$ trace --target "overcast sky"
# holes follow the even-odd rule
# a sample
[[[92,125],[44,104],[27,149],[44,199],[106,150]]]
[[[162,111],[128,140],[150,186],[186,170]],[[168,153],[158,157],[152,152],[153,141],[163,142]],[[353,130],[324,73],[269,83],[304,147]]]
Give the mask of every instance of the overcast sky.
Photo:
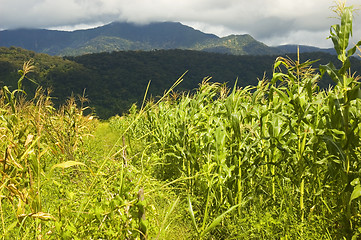
[[[103,25],[115,21],[124,21],[142,24],[157,21],[177,21],[202,31],[215,34],[221,37],[232,34],[241,34],[248,33],[258,40],[270,45],[293,44],[304,44],[322,47],[332,47],[331,40],[327,40],[330,26],[339,22],[330,8],[336,2],[332,0],[0,0],[0,29],[7,29],[24,27],[68,30],[81,29]],[[361,10],[354,18],[354,42],[361,40]],[[348,0],[346,5],[354,5],[361,9],[361,0]]]

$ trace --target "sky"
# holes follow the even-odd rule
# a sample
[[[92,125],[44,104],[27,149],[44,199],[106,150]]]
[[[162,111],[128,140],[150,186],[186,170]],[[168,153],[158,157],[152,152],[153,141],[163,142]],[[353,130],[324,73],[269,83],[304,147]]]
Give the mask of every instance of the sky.
[[[256,39],[270,46],[289,44],[311,45],[324,48],[332,46],[332,41],[328,39],[330,26],[339,23],[336,14],[332,11],[331,7],[336,5],[337,1],[331,0],[0,0],[0,30],[19,28],[38,28],[64,30],[86,29],[107,24],[116,21],[122,21],[140,24],[168,21],[180,22],[184,24],[207,33],[213,33],[220,37],[232,34],[250,34]],[[355,13],[353,38],[351,42],[355,43],[361,40],[361,10]],[[345,3],[361,9],[361,0],[349,0]]]

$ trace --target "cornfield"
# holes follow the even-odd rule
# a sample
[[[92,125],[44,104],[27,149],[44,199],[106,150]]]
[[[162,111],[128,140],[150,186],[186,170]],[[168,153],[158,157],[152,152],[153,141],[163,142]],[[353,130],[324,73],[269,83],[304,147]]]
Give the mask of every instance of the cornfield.
[[[335,10],[342,23],[331,26],[330,35],[342,66],[338,69],[331,63],[314,68],[317,61],[302,61],[279,56],[274,63],[272,79],[261,79],[257,86],[227,88],[226,84],[212,83],[210,78],[205,78],[195,93],[187,92],[177,93],[175,89],[181,78],[157,101],[145,101],[139,110],[135,104],[126,115],[113,117],[103,123],[92,116],[85,116],[85,98],[71,98],[61,109],[54,109],[49,95],[40,87],[32,100],[27,99],[22,83],[33,68],[31,61],[25,63],[15,91],[3,85],[0,106],[0,220],[1,239],[359,239],[361,235],[360,197],[361,193],[361,147],[361,101],[360,78],[351,71],[350,58],[361,44],[348,48],[352,27],[353,8],[340,3]],[[318,85],[326,73],[335,81],[335,86],[321,90]]]

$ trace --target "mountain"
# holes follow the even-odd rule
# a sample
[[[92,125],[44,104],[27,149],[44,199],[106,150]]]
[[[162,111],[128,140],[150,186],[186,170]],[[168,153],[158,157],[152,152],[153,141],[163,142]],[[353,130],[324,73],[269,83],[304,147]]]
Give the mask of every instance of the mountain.
[[[256,40],[251,36],[247,34],[243,35],[232,35],[221,38],[213,34],[207,34],[177,22],[158,22],[145,25],[137,25],[132,23],[114,22],[107,25],[85,30],[70,31],[63,31],[39,29],[21,29],[0,31],[0,46],[8,47],[13,46],[51,55],[70,56],[74,56],[92,53],[134,50],[144,50],[146,51],[160,49],[181,49],[196,50],[237,55],[278,55],[291,52],[296,52],[294,45],[290,45],[275,47],[270,47]],[[313,47],[307,47],[307,51],[321,51],[320,49]]]
[[[52,30],[36,29],[21,29],[0,31],[0,46],[8,47],[12,46],[24,48],[25,49],[52,55],[78,55],[88,53],[122,50],[141,50],[164,49],[188,48],[195,44],[206,40],[219,38],[216,35],[204,33],[179,23],[173,22],[154,23],[146,25],[137,25],[130,23],[113,22],[107,25],[91,29],[72,31],[74,32]]]

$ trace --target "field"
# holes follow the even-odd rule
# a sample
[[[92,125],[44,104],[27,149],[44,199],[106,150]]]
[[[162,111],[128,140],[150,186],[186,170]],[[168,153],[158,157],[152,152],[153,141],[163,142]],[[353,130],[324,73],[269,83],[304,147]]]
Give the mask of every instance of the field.
[[[54,108],[49,93],[39,87],[34,98],[29,101],[23,88],[23,81],[28,81],[27,74],[34,69],[31,61],[24,63],[17,89],[13,90],[3,85],[0,104],[0,172],[1,176],[0,195],[0,239],[359,239],[361,235],[360,197],[361,193],[361,147],[361,102],[360,77],[352,73],[349,59],[356,51],[361,41],[348,49],[348,40],[352,31],[352,8],[341,4],[335,9],[342,23],[331,27],[331,37],[342,66],[338,70],[333,64],[321,65],[319,75],[312,67],[315,61],[300,62],[299,59],[276,58],[272,79],[261,79],[257,86],[230,89],[206,77],[195,93],[177,92],[176,88],[182,77],[158,100],[146,100],[147,90],[142,107],[133,105],[128,114],[102,121],[90,114],[84,97],[71,98],[61,109]],[[322,91],[318,85],[325,73],[336,82],[335,87]]]

